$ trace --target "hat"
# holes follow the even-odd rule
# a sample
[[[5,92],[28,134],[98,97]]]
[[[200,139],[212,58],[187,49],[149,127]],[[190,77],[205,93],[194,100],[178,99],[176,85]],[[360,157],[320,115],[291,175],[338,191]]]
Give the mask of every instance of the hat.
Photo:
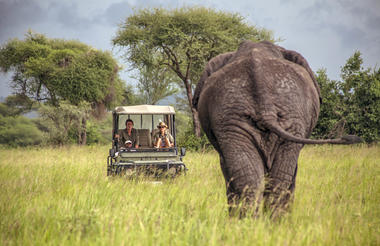
[[[167,124],[166,126],[165,122],[160,122],[157,127],[162,127],[163,126],[167,128]]]
[[[132,144],[132,141],[130,140],[128,140],[124,143],[127,144]]]

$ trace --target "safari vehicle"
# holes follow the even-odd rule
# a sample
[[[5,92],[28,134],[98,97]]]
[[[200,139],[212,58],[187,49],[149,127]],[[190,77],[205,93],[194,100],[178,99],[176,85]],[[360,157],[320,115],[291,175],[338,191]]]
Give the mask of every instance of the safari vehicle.
[[[164,173],[168,173],[173,175],[181,173],[185,173],[187,169],[182,159],[185,154],[185,148],[178,149],[176,141],[175,120],[175,111],[173,107],[169,106],[147,105],[139,105],[137,106],[122,106],[116,107],[112,113],[113,117],[112,144],[107,161],[107,175],[139,173],[142,171],[157,174]],[[139,148],[124,148],[119,145],[119,141],[115,136],[120,129],[125,129],[125,123],[128,118],[134,121],[134,127],[137,131],[139,138]],[[174,147],[166,148],[154,148],[154,136],[158,130],[157,125],[161,122],[165,122],[169,129],[167,129],[174,139]]]

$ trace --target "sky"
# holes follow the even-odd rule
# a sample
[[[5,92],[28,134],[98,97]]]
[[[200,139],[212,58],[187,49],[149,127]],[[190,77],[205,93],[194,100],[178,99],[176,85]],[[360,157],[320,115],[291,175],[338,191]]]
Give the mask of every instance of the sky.
[[[274,37],[283,39],[277,44],[287,49],[296,51],[302,54],[307,60],[314,72],[322,68],[326,69],[329,79],[338,80],[341,68],[355,51],[361,51],[365,68],[380,68],[380,0],[264,0],[190,0],[186,1],[176,0],[75,0],[0,0],[0,46],[5,45],[7,41],[13,38],[23,39],[28,30],[43,34],[49,38],[76,39],[97,49],[111,51],[123,67],[128,68],[126,62],[121,58],[122,52],[119,48],[112,46],[111,40],[116,35],[119,25],[130,15],[140,8],[148,8],[161,7],[170,9],[183,7],[202,6],[222,11],[241,14],[248,24],[273,31]],[[12,93],[10,86],[11,74],[0,73],[0,99],[4,98]],[[127,72],[122,72],[120,77],[128,83],[132,81]]]

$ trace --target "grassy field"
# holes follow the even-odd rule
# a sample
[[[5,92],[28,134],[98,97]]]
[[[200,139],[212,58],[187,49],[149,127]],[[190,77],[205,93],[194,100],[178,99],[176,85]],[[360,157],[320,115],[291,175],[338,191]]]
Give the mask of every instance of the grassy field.
[[[224,180],[220,170],[216,153],[188,153],[184,160],[189,170],[187,175],[171,180],[152,182],[146,179],[133,180],[106,177],[106,156],[108,152],[108,146],[94,146],[92,147],[77,147],[26,149],[0,149],[0,245],[380,245],[380,147],[340,146],[308,146],[303,149],[300,156],[295,200],[291,211],[280,220],[275,222],[271,221],[264,215],[257,219],[248,218],[240,220],[228,216],[225,193]]]

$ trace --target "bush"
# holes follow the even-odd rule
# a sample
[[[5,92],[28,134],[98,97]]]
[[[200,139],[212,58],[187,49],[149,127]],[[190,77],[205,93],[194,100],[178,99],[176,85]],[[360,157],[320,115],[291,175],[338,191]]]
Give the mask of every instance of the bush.
[[[13,147],[33,145],[37,145],[43,143],[43,134],[37,127],[32,120],[22,116],[12,117],[4,117],[0,115],[0,144],[4,144]]]
[[[204,132],[202,130],[201,137],[198,137],[194,135],[192,122],[191,118],[188,122],[188,123],[187,127],[183,134],[179,134],[178,138],[177,145],[181,147],[185,147],[186,149],[195,151],[204,150],[209,150],[213,148]]]
[[[370,144],[378,142],[380,138],[380,69],[376,68],[372,69],[365,69],[362,67],[363,61],[361,57],[361,53],[357,51],[348,60],[341,70],[341,75],[342,81],[337,81],[329,80],[326,75],[326,71],[322,69],[317,72],[317,80],[320,86],[323,102],[318,122],[313,132],[313,137],[321,138],[339,137],[348,134],[357,135],[363,138],[365,142]]]

